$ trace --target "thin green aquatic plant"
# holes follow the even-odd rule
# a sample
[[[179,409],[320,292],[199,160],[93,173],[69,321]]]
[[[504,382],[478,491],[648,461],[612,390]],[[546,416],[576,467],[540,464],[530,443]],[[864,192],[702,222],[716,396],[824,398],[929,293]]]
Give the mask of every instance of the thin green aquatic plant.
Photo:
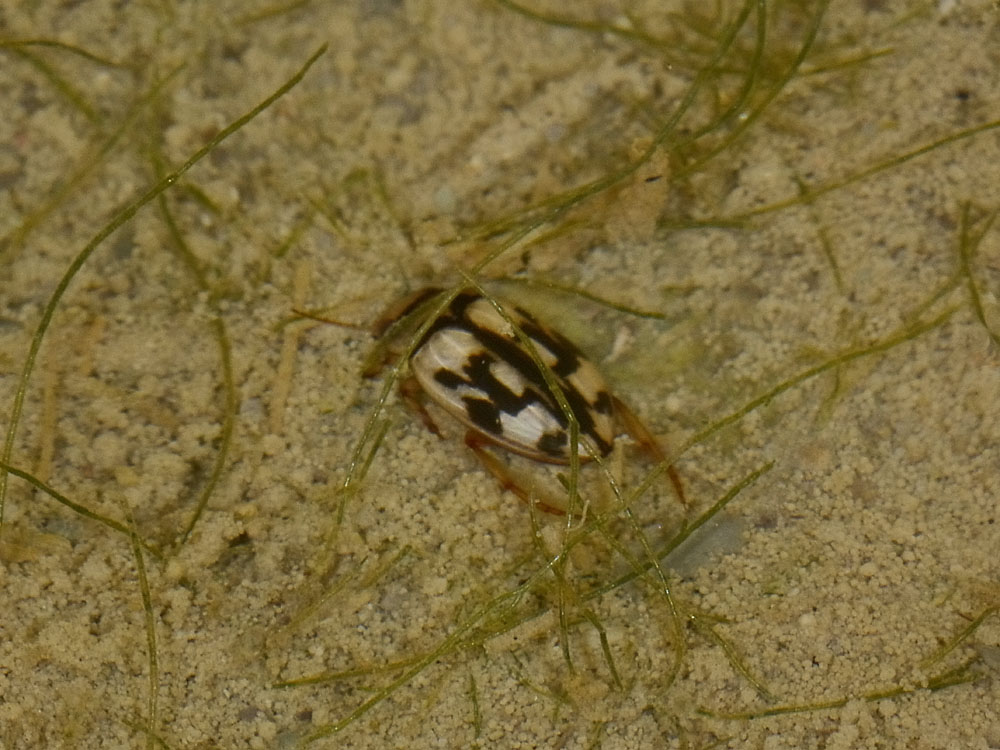
[[[148,672],[148,693],[147,697],[145,723],[148,728],[146,735],[146,750],[151,750],[155,743],[154,738],[159,722],[159,662],[156,631],[156,615],[154,611],[141,540],[138,534],[132,512],[125,500],[120,497],[120,504],[124,514],[128,519],[128,536],[136,566],[137,581],[141,599],[145,626]]]
[[[15,57],[19,57],[33,67],[45,77],[53,89],[60,93],[69,105],[93,124],[100,123],[100,117],[94,108],[80,91],[42,58],[24,48],[28,46],[22,43],[17,45],[0,45],[0,48],[7,47]]]
[[[82,517],[96,522],[120,534],[130,535],[130,529],[128,524],[96,512],[66,496],[25,470],[0,462],[0,470],[8,473],[23,480],[55,501]],[[144,550],[157,559],[162,559],[163,553],[146,541],[141,541]]]
[[[678,125],[691,109],[719,63],[731,50],[737,36],[749,18],[754,4],[753,0],[746,0],[736,16],[724,29],[712,54],[703,66],[699,68],[684,95],[652,135],[648,144],[637,157],[622,164],[616,164],[603,176],[545,199],[532,206],[510,215],[473,228],[459,238],[489,239],[514,232],[514,236],[499,247],[509,247],[510,239],[519,240],[539,227],[559,221],[572,209],[605,192],[629,178],[652,159],[661,148],[668,147],[672,150],[679,148],[673,141]],[[472,269],[473,274],[477,273],[499,256],[499,251],[489,255]],[[711,126],[705,125],[705,132],[711,132]],[[758,10],[765,6],[758,0]],[[718,119],[729,119],[727,114]]]
[[[29,383],[38,354],[54,315],[67,289],[94,251],[116,230],[125,224],[141,209],[173,185],[186,173],[231,135],[239,130],[298,84],[310,68],[327,49],[324,45],[312,55],[297,73],[268,97],[224,128],[186,160],[182,165],[160,179],[142,194],[122,209],[86,243],[66,269],[45,306],[32,338],[18,382],[8,420],[8,425],[0,462],[4,465],[9,465]],[[0,467],[0,535],[2,535],[7,486],[7,470]]]
[[[970,127],[947,135],[912,149],[902,154],[892,156],[845,176],[800,192],[795,196],[780,200],[727,217],[725,221],[740,223],[756,217],[781,211],[795,206],[810,204],[818,198],[879,175],[948,146],[1000,128],[1000,118]]]
[[[847,351],[780,383],[769,391],[701,431],[683,445],[677,454],[650,472],[628,498],[620,496],[621,505],[603,515],[597,513],[574,535],[565,537],[558,554],[550,555],[546,567],[555,576],[559,593],[555,606],[562,636],[565,661],[572,663],[568,648],[569,634],[566,596],[573,591],[562,570],[562,566],[573,548],[598,530],[606,541],[617,543],[615,535],[605,532],[608,515],[624,512],[635,532],[639,526],[630,509],[646,491],[660,473],[688,449],[707,440],[716,433],[770,402],[782,393],[828,371],[836,369],[859,358],[884,353],[942,325],[956,310],[952,308],[930,321],[909,323],[898,333],[864,348]],[[621,544],[616,547],[629,562],[632,572],[615,580],[613,584],[582,595],[584,601],[612,590],[650,572],[654,573],[654,589],[662,592],[670,603],[673,621],[680,624],[683,615],[673,602],[666,576],[659,562],[730,502],[743,489],[763,474],[771,466],[766,466],[749,476],[699,517],[684,525],[663,549],[655,551],[647,543],[642,545],[644,550],[643,559],[635,559]],[[771,694],[753,675],[737,653],[735,647],[709,627],[695,618],[701,630],[722,648],[735,669],[766,697]],[[680,668],[684,655],[684,639],[677,627],[671,640],[675,649],[674,672]],[[491,619],[495,613],[490,606],[476,611],[476,619]],[[448,645],[459,649],[464,645],[461,641],[449,639]],[[462,631],[471,630],[481,623],[468,621]],[[609,657],[609,667],[617,677],[613,658]],[[504,596],[501,600],[507,606],[512,601]],[[448,651],[433,651],[439,657]],[[396,682],[393,689],[401,687],[405,683]],[[347,725],[339,723],[337,731]],[[893,696],[902,693],[890,691]]]
[[[472,709],[472,719],[473,739],[478,740],[482,732],[482,718],[479,704],[478,691],[474,675],[470,671],[469,676],[469,698]]]
[[[54,185],[40,205],[29,212],[0,246],[0,260],[10,262],[21,253],[30,234],[63,203],[80,188],[92,174],[113,152],[123,139],[140,121],[142,115],[164,90],[183,70],[183,66],[177,66],[156,80],[130,105],[123,116],[117,119],[117,124],[108,133],[101,130],[94,136],[94,142],[81,160],[62,181]]]
[[[176,546],[182,546],[188,541],[216,488],[228,463],[239,404],[233,369],[231,338],[225,320],[217,311],[209,322],[209,330],[218,348],[223,390],[225,394],[219,437],[219,446],[214,458],[209,476],[198,496],[189,520],[177,537]],[[162,192],[156,199],[159,212],[173,242],[173,248],[200,289],[209,295],[214,291],[183,235]],[[162,155],[154,151],[153,159],[158,177],[163,178]]]
[[[970,205],[967,201],[962,207],[960,222],[960,236],[958,244],[959,268],[959,273],[966,281],[968,292],[969,303],[976,318],[987,333],[994,346],[1000,347],[1000,334],[992,328],[987,320],[978,286],[975,280],[972,266],[975,254],[983,238],[992,228],[995,221],[1000,213],[1000,208],[995,208],[983,219],[979,228],[974,234],[971,230]]]
[[[915,686],[903,685],[872,691],[858,695],[849,695],[829,700],[781,705],[741,712],[723,712],[703,707],[698,709],[699,714],[712,718],[743,721],[799,713],[809,713],[833,709],[842,708],[852,701],[876,702],[898,698],[926,691],[933,692],[962,685],[975,683],[982,678],[982,674],[975,669],[976,659],[971,659],[958,666],[934,675],[928,679],[925,685]]]
[[[643,679],[659,698],[650,706],[666,742],[699,746],[690,722],[677,717],[685,704],[670,700],[693,654],[688,640],[707,641],[766,702],[774,700],[738,641],[733,641],[689,600],[689,586],[671,571],[671,553],[736,501],[756,502],[748,491],[772,469],[774,462],[759,464],[719,495],[695,497],[696,507],[681,520],[665,513],[666,532],[645,525],[660,518],[670,496],[660,487],[666,467],[684,459],[692,475],[716,441],[779,399],[822,376],[839,379],[856,361],[878,357],[939,330],[961,311],[971,311],[992,336],[981,302],[986,293],[975,265],[975,247],[994,220],[975,225],[966,206],[958,245],[960,270],[908,313],[902,326],[875,341],[813,350],[814,365],[786,369],[750,399],[722,398],[721,416],[705,418],[662,464],[626,483],[608,461],[595,460],[596,484],[611,497],[609,508],[585,507],[579,454],[561,481],[572,510],[556,527],[531,504],[522,516],[536,536],[510,544],[511,563],[458,600],[426,644],[403,645],[403,653],[378,652],[376,664],[359,659],[347,668],[278,683],[285,688],[340,682],[351,703],[330,721],[301,731],[302,745],[362,724],[359,719],[394,696],[423,703],[413,713],[432,718],[450,668],[461,670],[473,741],[478,741],[491,720],[490,685],[476,670],[497,660],[512,668],[509,679],[551,702],[553,717],[563,717],[582,701],[573,684],[559,682],[566,670],[577,679],[604,680],[616,694],[627,694]],[[715,17],[701,16],[683,26],[684,37],[666,57],[674,36],[658,36],[639,16],[592,22],[565,18],[506,1],[497,4],[526,20],[660,51],[663,59],[699,75],[677,117],[638,105],[628,110],[628,118],[644,118],[656,147],[627,162],[613,158],[589,164],[604,175],[580,188],[571,188],[499,219],[476,225],[462,235],[488,238],[458,284],[474,283],[502,311],[487,277],[505,260],[534,243],[571,236],[589,224],[574,209],[591,209],[652,160],[670,151],[673,179],[683,180],[736,158],[747,133],[761,128],[788,84],[802,77],[838,73],[885,55],[886,50],[829,60],[828,50],[815,42],[826,4],[809,7],[756,1],[716,7]],[[327,591],[314,594],[315,579],[302,587],[307,603],[290,627],[299,627],[350,589],[378,593],[388,589],[388,571],[411,576],[408,545],[383,547],[378,558],[353,560],[337,550],[344,538],[310,541],[306,556],[326,558],[320,569],[339,573]],[[390,370],[345,463],[329,523],[334,534],[353,520],[352,512],[366,501],[367,479],[385,469],[373,459],[396,444],[386,406],[401,370]],[[650,606],[656,616],[650,641],[671,651],[667,674],[650,676],[633,667],[618,627],[621,617],[609,608],[613,592]],[[220,412],[222,443],[181,538],[187,538],[218,488],[237,417],[232,342],[220,315],[214,337],[224,363],[218,373],[226,402]],[[800,182],[796,200],[733,216],[675,217],[667,207],[658,227],[759,227],[765,216],[795,205],[815,209],[817,199],[881,172],[867,169],[813,191]],[[309,197],[303,214],[270,257],[290,258],[315,225],[326,225],[347,241],[359,238],[323,198]],[[138,540],[133,525],[93,512],[6,462],[1,466],[74,512]],[[547,668],[541,650],[524,643],[517,652],[503,650],[499,639],[535,627],[559,638],[563,662]],[[457,289],[455,285],[394,334],[414,346]],[[159,217],[196,279],[203,272],[166,202]],[[811,33],[782,44],[770,24],[787,8]],[[969,662],[931,677],[931,690],[969,682],[976,665]],[[363,189],[404,230],[407,223],[383,182],[380,199],[375,179]],[[770,704],[753,715],[816,711],[841,705],[813,703],[781,707]],[[301,6],[295,1],[237,19],[238,24],[258,23]],[[971,129],[934,142],[922,154],[990,130],[996,124]],[[155,709],[133,727],[153,743],[167,745],[155,732]],[[400,692],[423,674],[434,684],[427,698]],[[413,270],[408,258],[378,257],[379,267],[398,268],[401,276]],[[841,268],[831,249],[823,247],[830,271],[843,295]],[[212,211],[210,194],[193,185],[186,187],[195,204]],[[607,721],[592,721],[585,740],[598,747]],[[907,694],[907,687],[864,693],[875,701]],[[589,635],[598,669],[592,675],[582,654]],[[844,394],[838,379],[827,402],[831,411]],[[920,153],[881,161],[883,173]],[[948,308],[959,285],[967,288],[968,301]],[[578,552],[591,554],[601,562],[580,565],[570,557]],[[579,285],[539,281],[560,295]],[[976,631],[957,636],[943,658]],[[210,297],[217,293],[202,277],[197,286]],[[327,710],[334,704],[327,690],[318,699]],[[552,670],[542,681],[534,677],[535,667]],[[288,638],[276,647],[290,650],[300,647]],[[986,609],[976,621],[977,628],[993,614]],[[648,319],[664,319],[663,312],[645,311]],[[642,312],[619,305],[612,308],[627,314]],[[486,645],[498,649],[500,660],[485,652]],[[472,518],[470,529],[489,528]],[[599,210],[614,211],[613,199]],[[594,293],[580,295],[603,304]],[[748,713],[724,716],[746,720]],[[822,221],[814,210],[811,224]]]
[[[610,528],[611,516],[587,517],[581,529],[565,530],[558,549],[534,543],[551,576],[553,595],[544,612],[553,613],[565,664],[572,670],[575,666],[569,644],[578,623],[585,619],[602,634],[601,642],[616,685],[622,682],[606,639],[607,629],[600,617],[580,604],[601,594],[581,590],[569,574],[566,562],[573,547],[600,539],[616,550],[626,562],[628,574],[593,591],[607,593],[641,577],[644,584],[671,594],[660,560],[666,561],[672,551],[771,467],[771,463],[754,472],[741,486],[711,507],[706,513],[683,525],[662,547],[646,541],[635,513],[664,469],[694,447],[705,445],[712,437],[770,404],[776,398],[823,374],[836,373],[860,358],[881,354],[941,327],[956,312],[954,308],[926,317],[911,316],[902,329],[882,340],[830,354],[823,362],[784,379],[744,405],[700,429],[661,465],[619,498],[617,511],[625,516],[630,541],[639,545],[638,553],[621,542],[620,531]],[[604,178],[537,203],[533,209],[512,214],[510,218],[480,226],[470,236],[485,238],[504,237],[504,243],[489,246],[481,261],[463,278],[485,294],[481,274],[493,261],[541,236],[543,232],[559,232],[560,222],[571,221],[569,210],[610,188],[615,179]],[[789,65],[758,102],[754,116],[740,121],[748,124],[736,127],[715,151],[702,151],[703,161],[691,161],[694,170],[702,169],[716,155],[734,147],[742,131],[759,122],[759,116],[771,107],[778,93],[795,77],[816,72],[803,67],[817,33],[821,14],[816,14],[815,21]],[[495,606],[472,611],[474,623],[462,616],[453,626],[465,633],[485,632],[489,638],[517,626],[516,605],[522,598],[511,596],[494,600]],[[692,624],[723,650],[734,669],[766,697],[769,692],[744,663],[736,648],[695,615]],[[742,102],[749,101],[749,92],[757,91],[759,67],[767,41],[761,22],[755,47],[751,47],[751,74],[743,80]],[[738,227],[764,212],[757,211],[731,219],[714,217],[701,225]],[[720,109],[715,126],[730,125],[741,106]],[[447,650],[427,652],[442,656],[481,641],[449,640]],[[571,498],[576,495],[579,464],[575,464],[564,484]],[[420,312],[420,319],[432,318],[447,305],[447,298]],[[342,730],[361,715],[355,712],[327,728],[331,732]],[[801,188],[797,203],[809,203],[823,193]],[[427,327],[421,326],[409,332],[409,341],[419,341]],[[537,532],[541,523],[534,508],[530,506],[528,516]],[[609,174],[620,180],[627,176],[632,166]],[[828,252],[831,269],[842,286],[836,262]],[[400,374],[396,369],[387,377],[386,389]],[[400,677],[388,690],[394,691],[402,687],[405,676]],[[511,231],[519,233],[514,242],[502,233]],[[382,409],[387,391],[383,391],[376,409]],[[681,651],[675,663],[675,676],[684,655]],[[677,645],[684,641],[683,635],[670,638]],[[893,161],[882,165],[885,169],[903,162]],[[374,706],[367,703],[358,710],[368,711]],[[501,629],[489,626],[489,621],[501,625]],[[520,6],[506,5],[514,10],[525,10]],[[935,148],[946,145],[947,141],[936,142]],[[681,609],[674,613],[680,622]],[[704,133],[713,133],[712,125]],[[573,414],[567,416],[572,425]]]
[[[0,39],[0,49],[5,48],[15,49],[36,47],[46,49],[51,49],[66,52],[98,65],[110,68],[127,68],[127,64],[104,57],[78,45],[69,44],[60,40],[40,38],[34,39]]]
[[[647,491],[650,485],[656,481],[689,449],[706,441],[713,435],[738,422],[755,411],[770,404],[775,398],[815,377],[862,358],[883,353],[916,339],[924,334],[941,327],[958,311],[959,307],[950,307],[928,321],[918,320],[908,322],[892,336],[869,345],[850,349],[835,355],[820,364],[810,367],[779,383],[734,411],[718,419],[697,432],[681,444],[675,452],[646,475],[642,482],[634,490],[626,504],[630,505]]]
[[[1000,612],[1000,604],[992,604],[982,610],[979,614],[972,618],[968,625],[960,630],[937,650],[928,656],[919,663],[920,669],[927,670],[942,661],[975,634],[986,621]],[[973,662],[966,662],[970,667]]]
[[[517,611],[525,595],[532,591],[568,557],[573,548],[587,540],[589,533],[578,532],[565,542],[559,552],[545,560],[544,564],[529,574],[524,582],[515,589],[496,595],[477,606],[465,617],[455,624],[450,632],[433,648],[421,655],[380,668],[361,668],[291,679],[277,683],[275,687],[291,687],[375,675],[380,672],[391,673],[405,670],[384,687],[377,689],[374,695],[338,721],[326,725],[304,738],[303,744],[310,744],[314,741],[340,732],[412,680],[425,669],[444,657],[481,646],[485,638],[493,638],[545,613],[537,611],[518,616]],[[749,482],[744,482],[707,511],[704,518],[696,520],[692,525],[696,529],[734,498]],[[669,682],[674,680],[680,668],[680,659],[675,659]],[[583,601],[593,600],[602,593],[595,590],[583,594]],[[586,523],[596,529],[601,522],[596,514]],[[503,623],[501,630],[488,627],[490,622]],[[674,642],[676,648],[683,648],[683,639]],[[618,675],[617,668],[608,666],[614,676]],[[486,624],[485,634],[478,632]],[[659,584],[654,580],[654,586],[659,592]],[[608,665],[615,664],[612,658]]]
[[[287,81],[270,96],[224,128],[178,167],[162,175],[146,190],[119,210],[75,255],[47,300],[31,340],[20,375],[16,382],[0,464],[0,534],[3,534],[9,473],[20,478],[81,517],[95,521],[128,539],[136,566],[138,590],[144,619],[148,687],[142,719],[125,724],[144,735],[146,748],[169,746],[157,731],[160,720],[160,660],[157,636],[157,614],[146,566],[146,553],[162,562],[163,554],[140,535],[130,508],[123,499],[121,504],[126,523],[95,512],[10,463],[28,389],[40,349],[47,337],[53,317],[60,308],[66,291],[96,250],[118,229],[126,224],[145,206],[176,184],[177,180],[222,143],[294,87],[323,53],[322,47]],[[29,214],[13,236],[13,243],[6,251],[23,243],[31,229],[76,187],[99,164],[136,120],[141,109],[157,98],[160,90],[180,69],[176,68],[172,73],[155,83],[140,101],[103,141],[95,156],[91,156],[40,208]],[[223,354],[223,368],[229,393],[234,393],[228,339],[223,328],[216,329]],[[223,460],[217,468],[205,494],[206,501],[221,471]],[[230,399],[229,419],[224,419],[231,433],[234,405]]]

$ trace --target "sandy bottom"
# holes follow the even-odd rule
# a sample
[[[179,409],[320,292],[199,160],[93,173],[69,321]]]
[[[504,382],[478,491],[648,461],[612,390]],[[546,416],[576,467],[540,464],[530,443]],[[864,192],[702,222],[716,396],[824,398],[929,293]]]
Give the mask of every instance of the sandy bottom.
[[[724,19],[651,3],[576,3],[570,18],[559,5],[372,0],[350,3],[21,3],[0,16],[0,45],[0,407],[10,443],[0,552],[0,748],[289,748],[1000,748],[1000,478],[1000,228],[1000,57],[996,8],[989,2],[833,2],[824,15],[779,4],[727,7]],[[690,504],[684,508],[644,454],[624,439],[606,463],[615,486],[592,464],[579,473],[587,521],[540,514],[502,490],[462,444],[460,428],[439,415],[445,440],[430,434],[399,400],[387,374],[360,376],[374,343],[367,329],[393,301],[426,284],[458,284],[464,268],[576,341],[675,456]],[[294,76],[324,43],[329,46],[294,88],[155,197],[145,191]],[[516,459],[510,470],[524,486],[550,497],[562,491],[549,468]],[[646,318],[555,288],[557,284],[659,315]],[[354,327],[293,318],[302,307]]]

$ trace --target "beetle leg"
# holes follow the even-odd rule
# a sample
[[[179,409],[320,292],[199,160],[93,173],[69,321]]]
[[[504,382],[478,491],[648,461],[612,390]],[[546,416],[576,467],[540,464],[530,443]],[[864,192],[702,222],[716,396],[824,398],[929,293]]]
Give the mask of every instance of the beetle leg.
[[[627,434],[631,436],[655,463],[662,463],[668,459],[660,444],[641,420],[617,397],[612,396],[615,409]],[[671,482],[674,492],[681,504],[687,507],[688,503],[680,477],[674,466],[670,465],[665,470]]]
[[[440,429],[426,408],[425,403],[425,393],[416,378],[411,375],[401,379],[398,386],[399,392],[404,401],[418,416],[428,430],[439,437],[443,437]]]
[[[475,431],[470,430],[466,433],[465,440],[466,445],[472,450],[483,465],[496,479],[500,484],[502,489],[511,491],[526,503],[533,504],[538,510],[555,515],[565,515],[565,511],[543,500],[532,494],[526,489],[513,477],[505,463],[494,455],[488,448],[491,443]]]
[[[526,503],[533,503],[541,511],[557,515],[565,515],[564,511],[556,506],[532,496],[511,474],[506,464],[486,448],[492,444],[476,431],[468,430],[465,437],[465,442],[484,466],[497,480],[504,490],[509,490]],[[427,429],[440,438],[444,437],[425,406],[426,394],[415,377],[409,376],[399,382],[399,392],[404,401],[418,416]]]

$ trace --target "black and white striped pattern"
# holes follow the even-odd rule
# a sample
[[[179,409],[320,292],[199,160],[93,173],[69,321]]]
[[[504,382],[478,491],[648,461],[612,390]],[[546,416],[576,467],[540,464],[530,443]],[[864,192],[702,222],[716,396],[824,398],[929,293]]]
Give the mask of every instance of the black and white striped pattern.
[[[568,422],[534,361],[517,339],[511,327],[486,298],[472,291],[461,292],[437,319],[411,355],[411,372],[429,397],[455,417],[493,443],[530,458],[553,463],[569,463]],[[614,438],[614,403],[596,367],[566,338],[551,330],[520,309],[504,307],[509,317],[531,339],[541,359],[551,370],[578,423],[581,439],[578,454],[584,461],[588,456],[585,441],[601,456],[610,452]],[[409,302],[407,309],[411,311],[440,291],[431,288]]]

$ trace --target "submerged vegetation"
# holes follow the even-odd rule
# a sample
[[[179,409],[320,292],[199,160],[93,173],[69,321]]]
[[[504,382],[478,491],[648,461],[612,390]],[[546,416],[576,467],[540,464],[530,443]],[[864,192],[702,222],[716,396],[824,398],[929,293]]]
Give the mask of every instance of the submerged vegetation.
[[[0,262],[14,271],[3,299],[5,442],[0,464],[0,538],[16,652],[9,657],[23,715],[0,738],[9,747],[127,741],[152,747],[337,744],[439,737],[456,745],[500,747],[521,741],[578,747],[722,747],[733,737],[830,733],[842,713],[971,683],[981,700],[996,700],[985,649],[997,628],[997,584],[975,551],[995,548],[995,502],[982,479],[997,459],[991,384],[996,384],[996,182],[979,153],[1000,122],[961,103],[952,121],[930,118],[912,128],[901,103],[871,101],[936,11],[833,11],[828,2],[743,2],[607,9],[496,1],[448,10],[432,2],[323,9],[301,2],[232,13],[165,3],[122,18],[127,39],[73,45],[24,10],[0,50],[23,111],[7,140],[23,167],[8,167]],[[568,515],[552,518],[509,498],[469,457],[452,426],[439,442],[394,402],[407,356],[433,321],[435,308],[401,325],[402,354],[378,381],[360,377],[374,343],[364,330],[391,298],[431,281],[525,304],[603,363],[614,390],[668,437],[666,462],[652,465],[629,449],[552,470],[512,459],[525,484],[567,493]],[[680,507],[664,476],[672,464],[684,479],[689,505]],[[355,325],[320,326],[294,309]],[[31,172],[43,156],[49,163],[48,183]],[[937,403],[918,384],[949,390]],[[76,702],[102,709],[78,716]]]

